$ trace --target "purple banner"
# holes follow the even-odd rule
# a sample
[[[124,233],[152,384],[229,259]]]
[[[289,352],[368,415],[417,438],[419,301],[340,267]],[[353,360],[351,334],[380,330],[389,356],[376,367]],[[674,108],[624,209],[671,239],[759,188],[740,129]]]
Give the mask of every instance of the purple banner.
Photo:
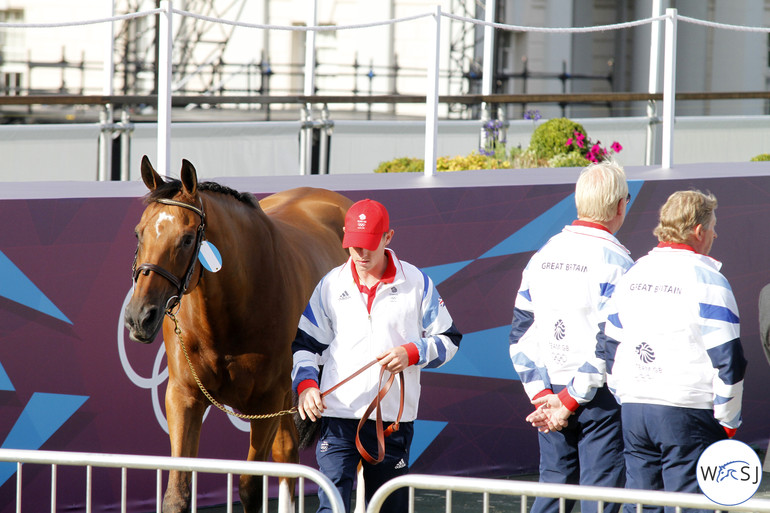
[[[167,374],[162,344],[140,345],[130,341],[122,325],[122,311],[131,289],[131,267],[135,246],[133,230],[144,208],[139,198],[0,200],[0,329],[3,333],[0,348],[0,435],[3,447],[104,453],[168,455],[170,451],[164,416],[164,397]],[[508,328],[522,271],[533,252],[575,217],[573,184],[338,191],[355,200],[370,197],[388,206],[395,235],[391,246],[401,258],[421,267],[432,277],[464,337],[457,357],[444,368],[423,373],[423,389],[411,463],[413,472],[488,477],[537,472],[537,433],[523,420],[531,408],[508,358]],[[657,244],[652,233],[660,206],[672,191],[693,188],[712,191],[719,199],[717,233],[712,256],[724,263],[723,272],[732,285],[740,309],[743,345],[749,361],[744,398],[744,422],[736,438],[764,450],[768,442],[769,402],[763,392],[770,374],[758,337],[757,300],[760,288],[770,280],[769,238],[764,235],[764,221],[770,218],[770,177],[632,181],[633,204],[618,237],[637,259]],[[244,460],[248,449],[247,425],[211,408],[202,427],[200,457]],[[50,507],[50,468],[24,467],[22,504],[35,510]],[[85,503],[85,470],[58,469],[59,509],[83,510]],[[94,511],[113,509],[120,498],[120,470],[94,470]],[[154,508],[155,474],[129,471],[129,505],[132,512]],[[224,503],[227,494],[224,476],[200,476],[198,506]],[[0,512],[14,510],[16,465],[0,464]],[[315,466],[312,450],[304,452],[301,463]],[[219,248],[225,260],[228,248]]]

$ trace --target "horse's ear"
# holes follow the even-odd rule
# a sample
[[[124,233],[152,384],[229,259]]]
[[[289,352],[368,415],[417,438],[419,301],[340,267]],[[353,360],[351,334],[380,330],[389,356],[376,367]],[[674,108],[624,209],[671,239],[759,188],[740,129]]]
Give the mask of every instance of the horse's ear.
[[[197,173],[193,165],[187,160],[183,158],[181,173],[180,172],[181,181],[185,190],[189,195],[194,196],[197,192],[197,188],[198,182],[197,177]]]
[[[144,154],[141,164],[141,172],[142,180],[151,192],[165,182],[160,175],[154,169],[148,157]]]

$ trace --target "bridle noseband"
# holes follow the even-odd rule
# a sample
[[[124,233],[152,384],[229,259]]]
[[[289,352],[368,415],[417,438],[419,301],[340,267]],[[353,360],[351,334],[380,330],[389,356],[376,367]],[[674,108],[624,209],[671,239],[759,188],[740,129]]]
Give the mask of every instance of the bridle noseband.
[[[195,212],[200,218],[200,223],[198,227],[196,235],[195,248],[187,268],[184,278],[181,280],[170,272],[155,264],[149,263],[143,263],[137,266],[136,264],[139,246],[135,252],[134,261],[132,265],[132,279],[135,284],[141,272],[146,276],[151,272],[155,272],[170,281],[176,289],[176,294],[169,299],[166,305],[165,311],[170,312],[178,305],[182,297],[187,290],[193,273],[200,248],[205,236],[205,224],[206,218],[202,203],[200,208],[190,204],[174,200],[161,198],[154,201],[158,203],[181,207]]]

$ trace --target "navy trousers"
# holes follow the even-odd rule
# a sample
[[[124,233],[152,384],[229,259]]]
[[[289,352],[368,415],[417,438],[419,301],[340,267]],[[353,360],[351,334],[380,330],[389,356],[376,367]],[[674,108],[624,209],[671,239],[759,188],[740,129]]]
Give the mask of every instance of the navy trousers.
[[[697,481],[697,462],[703,451],[714,442],[727,438],[725,431],[714,417],[712,410],[687,408],[639,403],[628,403],[623,405],[622,416],[625,446],[625,459],[627,471],[627,488],[700,493]],[[644,513],[662,513],[665,509],[661,506],[644,506]],[[635,506],[625,505],[625,513],[635,513]],[[673,512],[675,508],[665,507],[666,513]],[[704,510],[685,509],[692,512]]]
[[[539,433],[540,453],[540,482],[551,483],[590,485],[623,488],[625,481],[625,470],[623,462],[623,444],[620,408],[606,386],[597,391],[593,400],[586,405],[581,407],[570,417],[568,426],[558,432]],[[553,513],[558,511],[559,505],[558,499],[536,497],[532,509],[532,513]],[[581,513],[596,513],[598,508],[597,502],[582,500],[581,505]],[[620,504],[604,503],[604,513],[618,513]],[[566,512],[570,512],[576,501],[567,501]],[[560,391],[564,386],[553,385],[554,393]]]
[[[320,437],[316,449],[316,457],[320,471],[330,479],[339,491],[347,512],[350,512],[352,489],[357,476],[357,467],[360,460],[363,465],[365,496],[367,504],[378,488],[386,481],[409,472],[409,450],[413,436],[413,422],[402,422],[398,431],[385,438],[385,459],[375,466],[362,460],[355,443],[355,433],[360,420],[322,417]],[[402,488],[390,495],[383,505],[382,513],[400,513],[408,510],[408,488]],[[376,458],[377,454],[376,426],[374,421],[368,420],[360,432],[361,442],[369,454]],[[320,503],[318,512],[331,511],[330,503],[322,489],[318,492]]]

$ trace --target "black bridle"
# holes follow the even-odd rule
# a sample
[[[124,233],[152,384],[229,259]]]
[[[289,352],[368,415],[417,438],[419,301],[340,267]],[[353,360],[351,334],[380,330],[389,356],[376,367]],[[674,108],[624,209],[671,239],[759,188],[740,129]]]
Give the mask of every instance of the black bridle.
[[[206,218],[202,203],[200,208],[190,204],[170,199],[158,199],[154,201],[162,204],[176,206],[188,209],[196,213],[200,218],[200,223],[198,227],[196,235],[195,248],[187,268],[184,278],[181,280],[170,272],[155,264],[149,263],[143,263],[137,266],[138,244],[135,253],[134,261],[132,265],[132,279],[135,284],[140,274],[147,276],[151,272],[155,272],[170,281],[176,287],[176,295],[172,296],[167,302],[165,311],[170,312],[178,305],[187,289],[193,273],[200,248],[205,236],[205,224]]]

